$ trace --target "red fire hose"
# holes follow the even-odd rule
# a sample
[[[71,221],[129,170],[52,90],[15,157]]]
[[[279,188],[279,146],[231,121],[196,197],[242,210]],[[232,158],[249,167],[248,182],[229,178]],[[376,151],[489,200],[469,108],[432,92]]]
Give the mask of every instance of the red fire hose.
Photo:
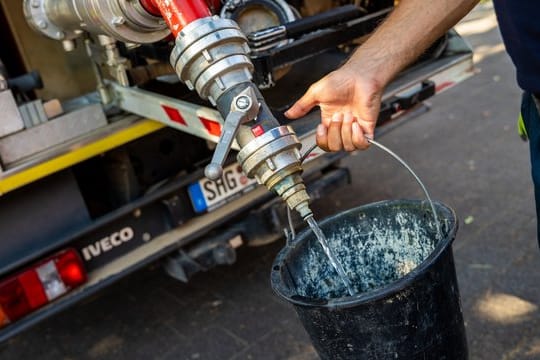
[[[177,37],[178,33],[188,24],[198,19],[211,16],[212,15],[208,3],[204,0],[140,0],[142,6],[150,13],[157,16],[161,15],[167,23],[174,37]],[[211,2],[215,7],[215,0]]]

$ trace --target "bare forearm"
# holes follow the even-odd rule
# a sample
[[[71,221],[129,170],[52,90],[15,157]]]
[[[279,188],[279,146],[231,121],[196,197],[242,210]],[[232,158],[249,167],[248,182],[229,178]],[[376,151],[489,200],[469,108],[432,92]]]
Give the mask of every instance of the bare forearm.
[[[376,123],[379,116],[381,99],[385,87],[392,78],[425,51],[428,46],[462,18],[479,0],[401,0],[399,5],[388,18],[377,30],[353,55],[347,63],[337,70],[332,72],[311,86],[305,94],[286,112],[286,116],[292,119],[298,118],[306,114],[315,106],[319,106],[321,111],[321,123],[317,131],[317,144],[323,149],[330,151],[365,149],[370,146],[365,137],[373,137]]]
[[[474,7],[478,0],[402,0],[390,16],[364,44],[358,49],[345,66],[351,66],[362,71],[383,87],[403,69],[418,57],[438,38],[454,25]]]

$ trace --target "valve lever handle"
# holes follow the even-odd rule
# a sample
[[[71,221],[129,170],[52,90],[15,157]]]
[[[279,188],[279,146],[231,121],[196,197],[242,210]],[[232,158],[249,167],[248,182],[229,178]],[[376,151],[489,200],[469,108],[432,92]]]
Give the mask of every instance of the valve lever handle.
[[[227,116],[224,123],[221,136],[213,155],[211,162],[205,167],[205,175],[208,179],[216,181],[221,178],[223,171],[223,166],[239,128],[242,124],[250,121],[256,119],[259,109],[259,105],[257,101],[256,95],[251,87],[248,87],[234,98],[231,107],[231,111]]]
[[[223,171],[223,165],[229,152],[239,127],[244,117],[242,113],[232,111],[227,117],[224,124],[222,134],[215,150],[210,164],[207,165],[205,169],[205,175],[208,179],[216,181],[221,178]]]

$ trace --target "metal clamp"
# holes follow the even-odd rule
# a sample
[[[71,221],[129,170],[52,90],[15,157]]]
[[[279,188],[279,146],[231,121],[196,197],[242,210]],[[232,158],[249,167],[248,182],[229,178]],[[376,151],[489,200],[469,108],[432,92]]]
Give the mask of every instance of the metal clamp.
[[[251,82],[253,66],[249,57],[250,49],[245,36],[236,23],[231,20],[213,16],[196,20],[187,25],[178,35],[175,46],[170,57],[171,64],[175,68],[180,80],[186,84],[190,90],[197,90],[200,97],[216,105],[219,98],[230,89],[240,84]]]
[[[223,171],[223,166],[239,128],[242,124],[253,120],[257,117],[260,107],[254,91],[251,87],[248,87],[234,98],[231,107],[231,111],[227,116],[224,123],[222,133],[219,141],[213,155],[211,163],[205,167],[205,176],[209,179],[214,181],[221,178]]]

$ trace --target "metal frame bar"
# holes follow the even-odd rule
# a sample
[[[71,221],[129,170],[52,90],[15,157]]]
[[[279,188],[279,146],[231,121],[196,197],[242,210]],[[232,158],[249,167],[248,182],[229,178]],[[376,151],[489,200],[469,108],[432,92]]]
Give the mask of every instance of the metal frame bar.
[[[218,130],[220,134],[224,120],[218,111],[212,108],[195,104],[185,101],[151,92],[135,87],[124,87],[115,83],[110,83],[109,86],[115,100],[116,105],[124,110],[159,122],[173,128],[216,143],[219,141]],[[219,129],[210,130],[204,126],[204,121],[214,122]],[[176,120],[173,120],[167,111],[176,110],[177,114]]]

